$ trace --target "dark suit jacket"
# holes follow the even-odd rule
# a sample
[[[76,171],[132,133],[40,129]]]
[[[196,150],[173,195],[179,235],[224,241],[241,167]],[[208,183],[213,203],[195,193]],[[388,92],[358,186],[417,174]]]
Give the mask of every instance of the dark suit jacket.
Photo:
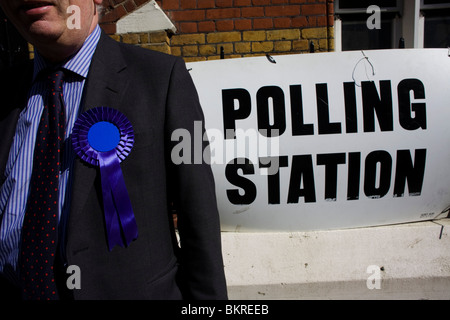
[[[139,237],[126,248],[116,247],[110,252],[108,248],[105,229],[99,169],[75,159],[71,206],[66,229],[66,257],[68,265],[78,265],[81,271],[81,290],[74,289],[74,299],[177,299],[181,297],[199,299],[226,299],[227,295],[222,259],[219,220],[216,204],[214,182],[211,170],[206,164],[189,164],[175,165],[171,162],[170,153],[175,142],[171,142],[171,133],[178,128],[186,128],[194,138],[194,121],[204,121],[202,112],[193,83],[182,59],[128,45],[121,44],[102,34],[92,62],[80,108],[81,112],[94,107],[105,106],[114,108],[125,114],[132,124],[135,135],[135,144],[129,156],[120,164],[138,225]],[[2,141],[0,148],[0,185],[5,181],[4,171],[19,114],[26,105],[32,70],[31,64],[20,71],[16,67],[12,74],[2,75],[0,82],[1,101],[0,134]],[[179,229],[181,240],[181,249],[177,246],[170,207],[171,202],[177,207]]]

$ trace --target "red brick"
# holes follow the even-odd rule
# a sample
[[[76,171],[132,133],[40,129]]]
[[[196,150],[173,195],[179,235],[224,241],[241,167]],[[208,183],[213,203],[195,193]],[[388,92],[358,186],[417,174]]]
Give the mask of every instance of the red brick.
[[[135,3],[137,7],[138,7],[148,2],[147,0],[134,0]]]
[[[214,8],[215,6],[215,0],[198,0],[197,3],[197,8],[201,9]]]
[[[213,21],[200,21],[202,22],[198,22],[198,31],[201,32],[212,32],[216,30],[215,22]]]
[[[235,7],[250,6],[252,5],[252,1],[250,0],[234,0],[233,6]]]
[[[269,18],[263,18],[259,19],[254,19],[253,21],[253,25],[255,30],[260,29],[272,29],[273,27],[273,20]]]
[[[251,30],[252,28],[252,20],[250,19],[239,19],[234,21],[236,31],[237,30]]]
[[[206,15],[207,19],[220,19],[235,18],[239,18],[240,16],[240,9],[236,8],[226,8],[224,9],[210,9],[206,11]]]
[[[300,15],[300,6],[298,5],[290,5],[286,6],[276,6],[266,7],[265,10],[265,15],[268,16],[296,16]]]
[[[217,31],[230,31],[234,30],[234,25],[233,20],[220,20],[216,21],[216,27]]]
[[[264,7],[250,7],[246,8],[243,8],[241,9],[242,17],[264,17]]]
[[[137,6],[135,4],[133,1],[129,1],[125,3],[124,6],[127,12],[129,13],[135,10]]]
[[[179,0],[164,0],[160,3],[162,4],[161,8],[165,10],[172,10],[179,9]]]
[[[107,13],[102,17],[101,21],[104,22],[115,22],[128,13],[122,5],[120,5],[113,10]]]
[[[330,14],[334,12],[334,5],[331,1],[330,3],[327,3],[329,15]]]
[[[317,19],[317,26],[322,27],[327,26],[327,16],[318,16]]]
[[[179,24],[179,29],[181,33],[194,33],[198,32],[197,23],[195,22],[184,22]]]
[[[205,19],[205,10],[185,10],[181,11],[176,11],[172,12],[172,16],[175,21],[201,21]]]
[[[111,1],[114,6],[115,6],[125,2],[127,0],[111,0],[110,3]]]
[[[116,33],[116,24],[114,23],[101,23],[100,26],[106,34],[111,35]]]
[[[252,4],[255,5],[270,5],[270,1],[272,0],[252,0]]]
[[[107,7],[110,3],[109,2],[109,0],[102,0],[101,6],[102,5],[103,7]]]
[[[328,26],[334,26],[334,17],[331,15],[329,15],[328,18]]]
[[[274,22],[274,27],[277,28],[290,28],[291,26],[292,19],[290,18],[276,18],[272,21]]]
[[[229,8],[233,6],[233,0],[216,0],[215,3],[216,7],[227,7]]]
[[[301,14],[304,15],[325,15],[326,13],[326,4],[310,4],[306,5],[302,5],[301,8]]]
[[[299,16],[301,17],[296,17],[292,18],[291,25],[292,23],[292,27],[304,27],[308,26],[308,21],[305,16]]]
[[[195,9],[197,5],[197,4],[196,0],[180,0],[180,8],[183,9]]]

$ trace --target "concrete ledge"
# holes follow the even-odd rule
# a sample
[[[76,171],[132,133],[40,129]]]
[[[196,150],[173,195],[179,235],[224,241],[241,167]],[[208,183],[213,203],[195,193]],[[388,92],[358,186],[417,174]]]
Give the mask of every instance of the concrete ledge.
[[[450,218],[432,221],[378,227],[340,230],[282,233],[222,233],[224,261],[230,299],[266,299],[270,300],[287,299],[450,299]],[[380,288],[371,289],[376,283]],[[368,267],[375,266],[375,270]]]

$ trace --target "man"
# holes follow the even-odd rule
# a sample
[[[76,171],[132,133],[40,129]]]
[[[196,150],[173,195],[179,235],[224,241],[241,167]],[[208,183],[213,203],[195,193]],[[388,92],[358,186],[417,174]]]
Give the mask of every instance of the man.
[[[42,298],[113,299],[227,299],[221,250],[219,221],[216,204],[213,176],[206,163],[174,165],[170,158],[172,146],[171,133],[178,128],[188,129],[193,135],[195,122],[204,121],[195,88],[182,59],[159,53],[117,43],[101,32],[98,26],[100,0],[0,0],[1,7],[25,39],[35,46],[36,56],[33,64],[12,70],[0,76],[0,133],[2,140],[0,147],[0,296],[11,296],[13,288],[18,288],[22,297],[36,298],[30,292],[41,294]],[[33,197],[35,188],[30,187],[38,160],[38,127],[47,109],[42,88],[41,71],[56,66],[62,67],[63,78],[62,93],[65,141],[61,146],[62,164],[56,175],[58,182],[58,246],[51,269],[57,289],[44,294],[43,280],[37,269],[43,269],[42,263],[28,268],[24,261],[34,260],[25,257],[25,235],[35,232],[21,232],[29,210],[27,200]],[[76,120],[88,111],[98,107],[106,107],[127,118],[133,129],[134,143],[116,173],[121,172],[127,192],[122,192],[120,200],[111,201],[117,210],[128,198],[132,208],[132,215],[127,217],[137,225],[137,236],[130,241],[110,247],[111,235],[110,223],[105,220],[105,210],[108,194],[104,182],[109,177],[98,166],[81,159],[71,146],[80,136],[73,128]],[[73,12],[67,9],[72,5],[79,6],[81,14],[80,29],[67,28],[67,20]],[[80,272],[72,285],[66,286],[67,266],[76,266]],[[173,204],[178,213],[179,247],[175,236],[171,208]],[[119,240],[126,233],[125,224],[121,220]],[[36,269],[36,279],[24,275],[33,274]],[[36,251],[43,247],[36,244]]]

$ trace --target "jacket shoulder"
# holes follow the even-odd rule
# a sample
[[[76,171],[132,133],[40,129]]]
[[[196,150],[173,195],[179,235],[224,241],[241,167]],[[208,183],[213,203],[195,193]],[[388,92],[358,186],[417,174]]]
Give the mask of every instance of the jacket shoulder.
[[[177,63],[184,62],[182,58],[178,57],[165,53],[145,48],[130,44],[122,43],[116,41],[116,42],[120,49],[125,60],[133,64],[139,65],[144,62],[147,64],[155,64],[162,67],[172,66]],[[110,39],[114,42],[116,40]]]

